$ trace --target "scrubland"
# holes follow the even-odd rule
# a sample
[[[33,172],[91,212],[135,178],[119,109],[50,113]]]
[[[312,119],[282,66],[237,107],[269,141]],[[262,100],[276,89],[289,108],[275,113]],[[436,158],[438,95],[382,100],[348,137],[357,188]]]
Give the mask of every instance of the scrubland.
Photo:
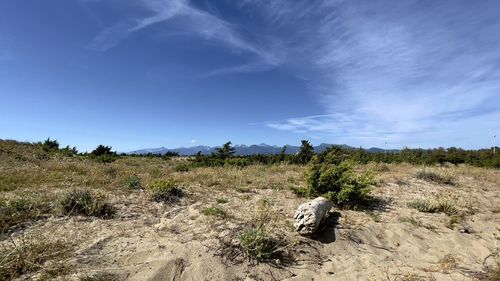
[[[356,172],[370,171],[374,176],[370,202],[361,206],[334,207],[319,233],[312,237],[300,237],[293,229],[293,214],[297,207],[308,199],[297,195],[297,190],[305,186],[307,166],[286,164],[212,167],[192,167],[188,158],[120,157],[112,163],[103,163],[87,157],[62,155],[43,151],[32,145],[1,141],[0,149],[0,280],[71,280],[500,280],[500,170],[459,165],[423,166],[404,164],[363,164],[356,167]]]

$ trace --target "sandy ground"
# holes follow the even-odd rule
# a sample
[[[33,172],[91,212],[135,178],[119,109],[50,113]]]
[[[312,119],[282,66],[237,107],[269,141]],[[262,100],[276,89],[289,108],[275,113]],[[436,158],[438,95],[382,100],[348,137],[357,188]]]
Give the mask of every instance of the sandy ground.
[[[116,217],[108,220],[79,217],[58,217],[38,222],[24,231],[24,235],[51,235],[64,237],[78,245],[73,257],[67,261],[72,267],[72,273],[66,279],[77,279],[81,276],[106,272],[116,274],[116,280],[448,280],[479,280],[481,272],[496,265],[500,245],[500,200],[499,171],[490,171],[487,177],[477,173],[457,174],[458,184],[454,186],[435,184],[415,179],[414,174],[417,168],[397,168],[393,165],[390,171],[382,173],[374,193],[382,203],[372,210],[362,211],[333,209],[320,234],[313,238],[302,237],[294,233],[291,227],[293,212],[305,199],[299,198],[289,190],[262,187],[246,190],[209,190],[202,185],[189,187],[187,197],[177,204],[169,205],[151,202],[140,192],[124,195],[116,195],[112,199],[117,209]],[[239,231],[251,220],[264,214],[266,219],[287,234],[294,243],[290,250],[294,260],[286,263],[256,263],[237,254],[230,257],[220,242],[238,238]],[[458,207],[469,209],[469,215],[450,227],[450,216],[440,213],[424,213],[407,207],[406,203],[417,198],[431,198],[452,200]],[[219,219],[201,214],[202,209],[215,204],[215,198],[228,198],[228,203],[220,204],[229,214],[229,218]],[[263,211],[263,200],[268,203]]]

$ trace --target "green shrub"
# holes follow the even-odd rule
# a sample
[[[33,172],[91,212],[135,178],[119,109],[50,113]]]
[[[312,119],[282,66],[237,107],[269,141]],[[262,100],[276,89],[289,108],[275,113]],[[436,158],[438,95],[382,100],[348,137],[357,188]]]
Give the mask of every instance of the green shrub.
[[[99,162],[104,163],[110,163],[116,161],[118,158],[118,156],[114,155],[110,155],[106,154],[104,155],[100,155],[94,158]]]
[[[130,175],[132,176],[128,176],[125,180],[125,186],[129,189],[141,189],[142,187],[140,180],[140,178],[136,175]]]
[[[244,167],[251,165],[253,163],[249,160],[251,159],[236,157],[238,158],[229,158],[225,159],[224,164],[226,166],[234,166],[243,168]]]
[[[217,197],[216,202],[220,204],[224,204],[229,202],[228,199],[224,198],[218,198]]]
[[[414,208],[421,212],[433,213],[437,213],[441,212],[446,214],[449,215],[455,215],[459,213],[458,209],[451,202],[447,201],[434,201],[419,199],[416,200],[408,203],[407,206],[413,208]]]
[[[275,258],[278,253],[278,243],[273,239],[265,232],[263,228],[257,228],[249,228],[244,230],[240,238],[240,244],[244,254],[249,258],[253,258],[259,261],[263,261]]]
[[[220,219],[223,219],[227,217],[227,215],[226,211],[221,208],[217,206],[211,206],[213,207],[208,207],[203,209],[201,213],[207,216],[214,216]]]
[[[306,174],[307,186],[305,193],[308,197],[324,196],[337,205],[356,205],[365,203],[369,197],[371,191],[371,187],[374,183],[373,176],[368,173],[357,175],[354,170],[354,163],[347,161],[342,161],[338,162],[333,156],[320,162],[319,157],[315,157]],[[296,189],[296,193],[303,192],[302,190]]]
[[[174,169],[175,169],[176,172],[188,172],[189,170],[189,165],[185,164],[186,163],[183,163],[176,165]]]
[[[440,184],[454,185],[455,181],[452,176],[448,175],[442,175],[435,172],[422,170],[423,171],[419,171],[416,175],[416,178],[430,182],[434,182]]]
[[[169,179],[170,180],[158,180],[151,183],[149,187],[151,192],[151,198],[153,201],[160,202],[170,203],[178,201],[178,200],[185,195],[182,189],[176,185],[176,184],[173,180]]]
[[[88,190],[75,190],[68,193],[60,200],[60,204],[64,213],[70,215],[79,215],[100,217],[105,218],[110,218],[113,214],[113,209],[111,205],[106,202],[103,197],[92,192]]]

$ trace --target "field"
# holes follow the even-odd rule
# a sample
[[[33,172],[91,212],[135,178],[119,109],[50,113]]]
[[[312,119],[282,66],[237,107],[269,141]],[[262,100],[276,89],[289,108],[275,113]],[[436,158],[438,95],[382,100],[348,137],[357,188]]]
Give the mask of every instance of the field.
[[[345,209],[334,208],[317,236],[303,238],[293,230],[293,214],[298,206],[310,199],[297,196],[295,190],[306,185],[304,174],[308,166],[284,164],[237,167],[190,167],[188,158],[122,157],[111,163],[101,163],[90,158],[78,156],[69,157],[43,151],[31,145],[0,141],[0,227],[2,231],[0,251],[0,279],[71,280],[500,280],[500,170],[479,168],[465,165],[417,166],[406,164],[367,164],[357,166],[358,171],[370,170],[376,172],[371,204],[362,207]],[[255,241],[255,229],[273,244],[269,252],[265,247],[257,249],[245,243]]]

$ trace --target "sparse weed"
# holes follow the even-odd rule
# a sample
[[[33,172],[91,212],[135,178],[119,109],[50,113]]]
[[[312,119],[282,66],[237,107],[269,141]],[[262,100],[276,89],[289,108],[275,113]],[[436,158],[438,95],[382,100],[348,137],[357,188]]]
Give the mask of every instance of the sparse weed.
[[[38,194],[35,196],[19,196],[10,199],[0,198],[0,230],[5,230],[11,227],[16,226],[24,222],[41,218],[53,211],[52,198]]]
[[[202,213],[206,216],[212,216],[216,217],[220,219],[225,219],[228,215],[225,210],[217,206],[213,206],[202,209]]]
[[[15,242],[11,239],[10,241],[6,240],[0,245],[0,280],[10,280],[22,275],[23,274],[33,272],[39,270],[46,261],[57,258],[64,258],[69,252],[71,245],[62,240],[49,240],[45,238],[27,237],[23,237],[23,239]]]
[[[225,198],[221,198],[223,197],[219,198],[216,198],[216,202],[220,204],[224,204],[229,202],[229,200]]]
[[[430,182],[439,183],[437,184],[455,185],[456,183],[454,179],[451,175],[444,175],[431,171],[422,170],[422,171],[417,172],[416,177],[418,179],[424,180]]]
[[[89,276],[87,276],[80,278],[80,281],[119,281],[120,279],[118,275],[111,273],[106,272],[102,272],[95,275]]]
[[[433,213],[437,213],[441,212],[446,214],[449,215],[455,215],[459,213],[459,211],[456,206],[452,203],[448,201],[433,201],[421,199],[418,199],[408,203],[408,207],[414,208],[421,212]]]
[[[403,217],[399,218],[399,221],[405,223],[409,223],[414,226],[419,227],[423,227],[431,231],[436,232],[437,228],[436,226],[428,224],[424,224],[422,221],[409,217]]]
[[[249,228],[244,230],[240,238],[241,246],[246,257],[255,259],[259,261],[269,260],[276,256],[276,254],[278,251],[278,243],[273,239],[265,232],[263,228]]]
[[[438,261],[439,269],[440,271],[444,273],[448,273],[455,268],[456,268],[459,263],[461,259],[457,256],[452,254],[446,254],[445,256]]]
[[[141,189],[142,187],[140,180],[140,178],[136,175],[131,175],[125,179],[125,186],[129,189]]]
[[[149,188],[151,192],[151,200],[158,202],[170,203],[178,201],[184,194],[183,190],[179,187],[177,185],[173,180],[169,179],[170,180],[157,180],[150,184]]]
[[[92,216],[104,218],[108,218],[113,215],[114,211],[111,205],[105,201],[104,197],[89,190],[75,190],[70,192],[63,196],[60,200],[60,204],[62,208],[63,213],[69,215],[77,215]]]

